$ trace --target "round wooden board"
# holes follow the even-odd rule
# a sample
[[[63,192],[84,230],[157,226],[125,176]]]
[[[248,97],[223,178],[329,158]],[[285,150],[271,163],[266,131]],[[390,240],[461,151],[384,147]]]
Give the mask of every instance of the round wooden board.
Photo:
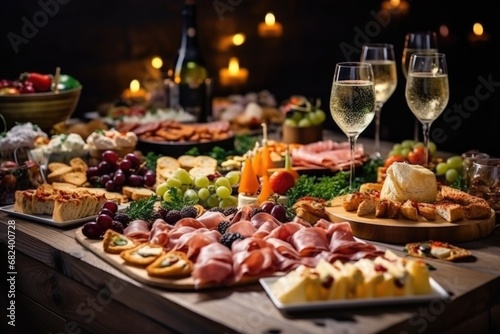
[[[102,240],[89,239],[83,235],[81,227],[75,231],[75,237],[77,241],[93,253],[120,271],[132,278],[144,284],[152,286],[174,290],[180,290],[189,291],[207,289],[220,288],[220,285],[208,285],[200,287],[196,287],[193,279],[191,276],[183,278],[173,279],[153,277],[149,276],[145,268],[135,266],[126,264],[119,254],[112,254],[104,252]],[[240,285],[257,283],[260,277],[245,277],[235,285]]]
[[[452,243],[476,240],[487,236],[491,234],[495,226],[495,212],[491,209],[491,216],[485,219],[466,219],[450,223],[439,216],[437,216],[435,221],[427,221],[423,217],[419,217],[419,221],[414,221],[402,218],[395,219],[383,218],[376,218],[374,214],[362,217],[357,216],[356,212],[349,212],[344,209],[342,205],[343,196],[339,196],[331,201],[331,207],[325,208],[332,222],[349,221],[355,236],[363,239],[381,242],[400,244],[428,240],[438,240]]]

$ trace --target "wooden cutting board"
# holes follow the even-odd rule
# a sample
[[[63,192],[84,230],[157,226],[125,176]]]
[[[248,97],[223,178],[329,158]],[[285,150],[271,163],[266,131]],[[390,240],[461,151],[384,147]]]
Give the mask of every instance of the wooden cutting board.
[[[466,219],[451,223],[438,216],[435,221],[427,221],[423,217],[419,217],[419,221],[414,221],[402,218],[395,219],[383,218],[376,218],[374,214],[362,217],[357,216],[356,212],[351,212],[345,211],[342,205],[343,196],[339,196],[331,201],[331,207],[325,208],[332,222],[349,221],[355,236],[363,239],[396,244],[403,244],[411,242],[430,240],[438,240],[453,243],[470,241],[479,239],[488,236],[492,233],[495,226],[495,212],[491,209],[491,215],[485,219]]]
[[[189,277],[174,279],[154,277],[148,275],[146,269],[142,267],[135,266],[128,264],[121,258],[119,254],[104,253],[102,240],[89,239],[83,235],[81,227],[75,231],[75,237],[77,241],[93,253],[118,270],[122,272],[135,280],[147,285],[174,290],[182,290],[187,291],[211,289],[212,288],[220,288],[220,285],[208,285],[201,287],[196,287],[193,278]],[[260,277],[244,277],[236,285],[252,284],[258,282]]]

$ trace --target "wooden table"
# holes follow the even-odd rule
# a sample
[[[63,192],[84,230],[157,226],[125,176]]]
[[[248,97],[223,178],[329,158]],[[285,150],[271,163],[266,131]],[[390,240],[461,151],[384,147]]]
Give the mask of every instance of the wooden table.
[[[0,241],[3,263],[7,262],[8,245],[15,245],[15,285],[9,288],[15,290],[15,298],[7,298],[15,301],[16,328],[18,332],[71,333],[258,333],[403,333],[492,333],[500,331],[500,232],[497,227],[492,235],[484,239],[462,245],[472,250],[475,257],[475,261],[455,264],[434,260],[427,261],[437,269],[431,275],[452,294],[451,301],[436,300],[422,305],[403,305],[330,312],[306,312],[289,316],[283,315],[276,309],[259,284],[205,291],[178,292],[150,287],[135,281],[114,268],[80,245],[74,238],[76,229],[62,229],[7,216],[0,213]],[[390,248],[401,254],[401,246],[381,244],[379,246]],[[2,291],[3,309],[5,313],[7,291]],[[15,236],[7,231],[8,223],[15,227]],[[5,326],[5,316],[1,319]]]

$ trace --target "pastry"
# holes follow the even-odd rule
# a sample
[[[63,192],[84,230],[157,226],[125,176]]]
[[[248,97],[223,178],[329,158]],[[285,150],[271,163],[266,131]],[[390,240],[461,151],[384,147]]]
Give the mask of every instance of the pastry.
[[[159,257],[164,254],[164,248],[160,245],[148,243],[143,243],[133,248],[125,250],[120,253],[120,257],[126,261],[129,264],[140,266],[146,266],[150,264],[154,261]]]
[[[103,248],[105,252],[115,254],[119,254],[123,251],[136,247],[138,244],[137,242],[126,236],[110,229],[105,232],[103,239]]]
[[[148,275],[156,277],[171,278],[176,278],[188,276],[190,275],[193,269],[193,262],[187,257],[186,253],[178,251],[171,251],[165,254],[164,254],[159,257],[152,263],[146,268]]]

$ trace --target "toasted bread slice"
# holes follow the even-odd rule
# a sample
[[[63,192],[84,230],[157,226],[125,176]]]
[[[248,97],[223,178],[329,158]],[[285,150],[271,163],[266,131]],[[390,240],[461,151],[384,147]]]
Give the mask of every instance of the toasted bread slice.
[[[389,200],[389,205],[388,218],[393,218],[393,219],[398,217],[401,209],[401,203],[397,201],[393,201]]]
[[[343,206],[346,211],[353,211],[357,210],[362,201],[370,197],[368,194],[359,192],[355,192],[344,196],[343,201]]]
[[[365,216],[373,214],[376,212],[377,203],[375,199],[374,199],[370,197],[367,198],[361,202],[357,209],[357,216]]]
[[[70,167],[70,166],[64,163],[60,162],[50,162],[47,167],[49,171],[49,172],[53,172],[61,168],[65,168]]]
[[[110,229],[105,232],[103,239],[103,249],[106,253],[119,254],[123,251],[134,248],[140,244],[138,242],[122,234]]]
[[[144,198],[148,198],[153,195],[156,195],[155,191],[146,188],[142,188],[126,186],[122,188],[122,193],[130,199],[135,201]]]
[[[462,206],[459,204],[448,201],[442,201],[435,203],[436,213],[444,219],[449,222],[454,222],[465,218],[465,212]]]
[[[480,219],[487,218],[492,214],[492,210],[490,206],[486,203],[486,204],[479,202],[477,203],[473,203],[463,206],[463,208],[465,212],[465,216],[469,219]]]
[[[381,199],[377,204],[375,212],[375,216],[378,218],[386,218],[388,217],[389,207],[389,200],[385,199]]]
[[[414,202],[410,200],[406,200],[401,206],[400,208],[400,212],[402,216],[410,220],[417,221],[418,221],[418,213],[417,206],[416,202]]]
[[[158,169],[176,169],[181,167],[179,161],[173,157],[163,156],[157,159],[157,163],[156,165]]]
[[[182,155],[176,159],[178,160],[180,167],[181,167],[187,170],[188,170],[196,166],[196,158],[195,156],[187,155]]]
[[[422,203],[418,202],[417,205],[418,213],[426,219],[430,221],[434,221],[436,218],[436,208],[434,204],[430,203]]]
[[[366,193],[371,193],[374,191],[380,193],[381,189],[382,189],[383,183],[363,183],[360,187],[359,191],[362,193],[368,192]]]
[[[72,167],[68,165],[67,165],[60,167],[53,171],[47,175],[47,180],[49,183],[56,182],[64,182],[63,177],[64,175],[73,171]]]
[[[81,172],[85,173],[88,169],[88,165],[87,164],[83,159],[79,157],[74,157],[76,158],[72,158],[69,162],[71,167],[73,167],[74,171]]]
[[[70,172],[63,175],[62,176],[62,180],[67,183],[77,186],[81,186],[85,184],[87,182],[87,178],[85,172],[77,171],[73,171],[75,172]]]

